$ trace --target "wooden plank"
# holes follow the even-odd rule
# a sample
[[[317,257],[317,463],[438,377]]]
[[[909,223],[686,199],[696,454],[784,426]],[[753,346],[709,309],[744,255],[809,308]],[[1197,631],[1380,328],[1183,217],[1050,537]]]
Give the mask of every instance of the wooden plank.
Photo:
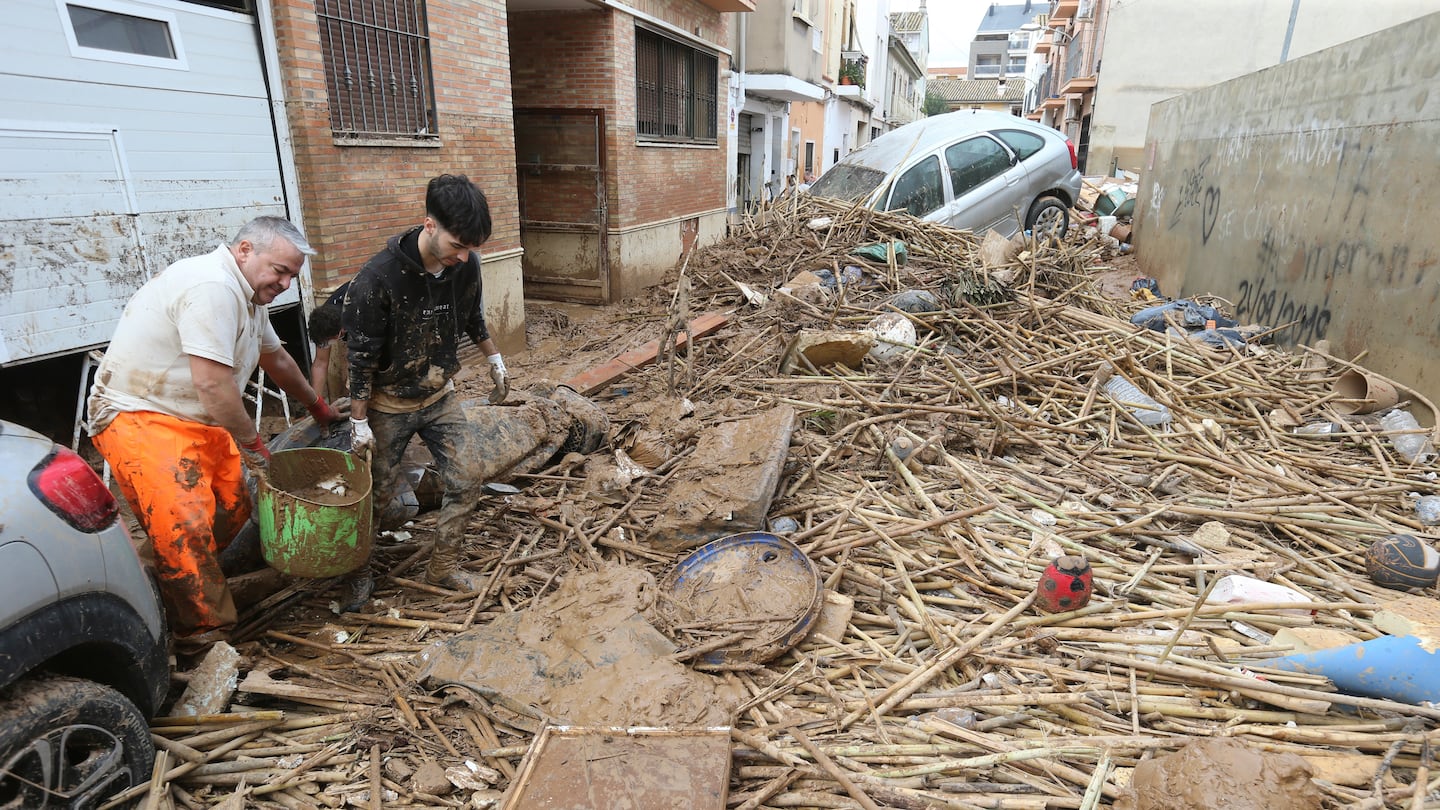
[[[563,383],[584,395],[590,394],[634,369],[642,367],[656,361],[661,341],[657,338],[636,349],[624,353],[601,365],[587,370]],[[691,321],[691,333],[697,338],[710,334],[729,321],[729,314],[711,312],[700,315]],[[686,335],[682,333],[676,336],[677,349],[686,345]]]

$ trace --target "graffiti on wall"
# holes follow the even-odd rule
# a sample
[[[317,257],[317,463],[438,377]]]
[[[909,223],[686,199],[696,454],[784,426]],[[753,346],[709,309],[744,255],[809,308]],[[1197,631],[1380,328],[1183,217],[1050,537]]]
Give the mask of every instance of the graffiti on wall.
[[[1208,243],[1214,231],[1220,208],[1220,191],[1217,186],[1207,183],[1205,173],[1212,157],[1207,156],[1194,167],[1186,168],[1182,174],[1182,181],[1175,197],[1175,204],[1170,217],[1168,228],[1173,229],[1183,221],[1193,212],[1198,216],[1202,244]]]
[[[1284,133],[1247,132],[1208,142],[1191,142],[1201,148],[1198,156],[1187,149],[1188,162],[1152,181],[1147,212],[1200,250],[1215,249],[1236,253],[1237,239],[1255,247],[1253,257],[1238,274],[1226,273],[1235,285],[1234,315],[1240,320],[1284,330],[1279,339],[1307,344],[1326,337],[1345,297],[1357,290],[1373,290],[1378,295],[1406,295],[1411,301],[1440,261],[1431,251],[1386,238],[1389,222],[1371,226],[1366,219],[1378,196],[1374,185],[1381,163],[1373,135],[1364,128],[1347,129],[1337,122],[1316,120]],[[1323,178],[1330,193],[1297,199],[1267,192],[1266,171],[1289,175],[1302,170]],[[1244,185],[1227,194],[1224,186],[1236,183],[1238,166]],[[1439,318],[1430,327],[1440,336]],[[1167,176],[1179,181],[1167,186],[1162,180]]]

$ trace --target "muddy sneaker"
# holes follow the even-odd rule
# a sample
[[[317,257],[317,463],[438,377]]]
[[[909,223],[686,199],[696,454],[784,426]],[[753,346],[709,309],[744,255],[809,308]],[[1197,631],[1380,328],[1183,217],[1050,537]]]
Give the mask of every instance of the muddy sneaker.
[[[341,601],[339,609],[341,613],[356,612],[364,608],[372,596],[374,589],[374,580],[368,569],[348,576],[341,584]]]

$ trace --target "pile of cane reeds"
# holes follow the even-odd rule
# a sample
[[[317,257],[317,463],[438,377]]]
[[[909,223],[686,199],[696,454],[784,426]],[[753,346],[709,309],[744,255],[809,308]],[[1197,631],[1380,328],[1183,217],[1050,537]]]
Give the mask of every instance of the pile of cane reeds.
[[[428,693],[415,683],[415,653],[431,641],[526,607],[575,567],[605,560],[665,572],[678,558],[646,546],[644,537],[672,474],[702,428],[785,402],[800,414],[771,516],[797,520],[792,539],[817,564],[827,588],[854,602],[843,633],[811,638],[773,662],[719,674],[749,695],[735,715],[732,808],[1090,808],[1111,806],[1137,764],[1207,736],[1231,736],[1262,752],[1295,752],[1311,762],[1318,783],[1334,807],[1437,807],[1431,755],[1439,709],[1338,693],[1326,678],[1267,667],[1297,628],[1326,628],[1363,640],[1380,635],[1372,619],[1382,603],[1401,595],[1369,582],[1362,558],[1371,541],[1396,531],[1430,537],[1413,510],[1412,494],[1435,494],[1434,469],[1404,462],[1374,421],[1337,412],[1331,384],[1351,363],[1311,349],[1280,349],[1262,339],[1222,351],[1131,325],[1125,315],[1139,305],[1102,299],[1092,279],[1107,266],[1106,249],[1075,234],[1062,244],[1017,243],[1000,265],[983,260],[972,234],[804,197],[784,199],[687,259],[691,312],[731,311],[730,325],[671,359],[626,377],[627,396],[603,401],[618,424],[629,420],[671,443],[676,454],[650,474],[600,498],[573,462],[516,480],[525,495],[475,515],[470,567],[491,576],[482,594],[457,594],[422,584],[426,519],[376,557],[385,570],[372,611],[331,615],[323,583],[301,583],[245,617],[247,666],[267,672],[263,693],[242,692],[231,716],[158,720],[153,730],[164,754],[151,800],[189,807],[485,807],[507,787],[539,723],[531,716],[469,694]],[[940,308],[910,315],[918,340],[895,361],[780,375],[779,354],[798,330],[863,330],[903,290],[930,291]],[[1041,614],[1032,605],[1036,580],[1053,555],[1084,554],[1095,572],[1090,605],[1066,614]],[[1249,576],[1302,593],[1300,601],[1214,605],[1205,599],[1226,575]],[[1171,412],[1168,426],[1146,427],[1102,389],[1111,374],[1122,375]],[[423,791],[412,776],[424,766],[467,767],[481,783],[440,795]],[[800,273],[826,270],[844,280],[820,294],[786,285]],[[635,336],[654,340],[673,318],[665,294]],[[883,262],[853,255],[855,247],[904,241],[904,264],[893,246]],[[683,396],[694,412],[681,420],[656,405]],[[1335,433],[1295,433],[1309,422],[1335,422]],[[670,398],[665,386],[677,377],[692,384]]]

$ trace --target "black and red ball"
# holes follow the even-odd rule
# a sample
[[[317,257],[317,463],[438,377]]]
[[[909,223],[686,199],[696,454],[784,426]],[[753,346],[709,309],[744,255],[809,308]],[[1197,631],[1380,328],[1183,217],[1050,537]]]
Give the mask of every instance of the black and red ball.
[[[1385,587],[1397,589],[1416,588],[1427,588],[1435,585],[1440,574],[1440,554],[1430,545],[1412,535],[1404,534],[1393,534],[1375,541],[1368,549],[1365,558],[1367,573],[1374,582]]]
[[[1056,558],[1049,564],[1041,575],[1037,588],[1036,606],[1046,613],[1057,613],[1076,610],[1085,606],[1090,599],[1093,591],[1093,574],[1087,559],[1079,555],[1067,555]]]

